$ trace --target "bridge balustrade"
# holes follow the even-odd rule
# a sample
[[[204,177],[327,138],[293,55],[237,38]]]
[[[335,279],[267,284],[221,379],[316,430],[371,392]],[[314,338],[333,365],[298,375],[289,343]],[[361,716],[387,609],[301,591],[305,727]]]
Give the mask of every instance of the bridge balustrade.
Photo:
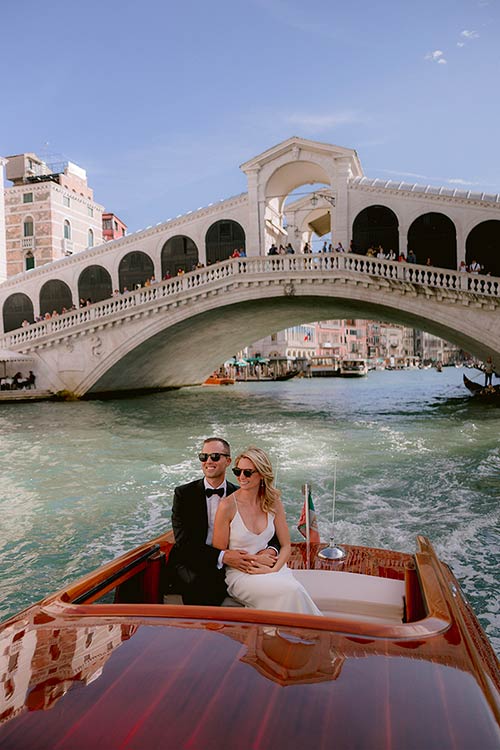
[[[373,258],[354,254],[333,252],[324,254],[268,256],[231,259],[135,290],[111,298],[5,334],[0,339],[0,346],[7,348],[26,345],[38,339],[112,316],[121,315],[129,310],[140,308],[152,302],[166,300],[183,292],[194,290],[231,277],[252,276],[258,277],[265,274],[310,273],[346,272],[367,275],[373,278],[384,278],[422,286],[467,292],[489,297],[500,297],[500,278],[450,271],[450,270]]]

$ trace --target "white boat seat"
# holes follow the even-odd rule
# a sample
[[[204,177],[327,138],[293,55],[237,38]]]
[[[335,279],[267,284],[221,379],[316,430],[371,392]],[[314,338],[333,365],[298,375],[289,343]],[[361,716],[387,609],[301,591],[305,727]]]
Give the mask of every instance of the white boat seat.
[[[347,572],[322,570],[293,570],[294,575],[307,591],[319,609],[327,616],[350,615],[358,619],[362,619],[392,622],[402,622],[404,614],[405,581]]]

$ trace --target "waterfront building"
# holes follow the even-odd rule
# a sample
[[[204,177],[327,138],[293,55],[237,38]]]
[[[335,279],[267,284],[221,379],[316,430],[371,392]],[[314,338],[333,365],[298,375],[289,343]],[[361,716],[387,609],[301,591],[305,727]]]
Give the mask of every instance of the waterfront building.
[[[440,362],[445,365],[457,362],[462,359],[460,348],[453,344],[422,330],[415,330],[415,350],[423,362]]]
[[[50,165],[33,153],[25,153],[6,157],[6,179],[14,184],[4,189],[4,209],[6,241],[4,258],[7,278],[20,273],[101,244],[103,240],[102,223],[103,207],[94,201],[93,190],[87,185],[86,170],[69,161]]]
[[[361,319],[346,319],[322,321],[286,329],[259,340],[246,349],[247,356],[281,357],[293,360],[297,358],[310,360],[314,357],[342,359],[359,358],[368,360],[373,366],[396,365],[400,367],[410,367],[418,364],[414,346],[414,332],[411,328]]]
[[[113,213],[102,213],[102,220],[103,228],[102,232],[104,241],[111,241],[126,236],[127,230],[127,225]]]

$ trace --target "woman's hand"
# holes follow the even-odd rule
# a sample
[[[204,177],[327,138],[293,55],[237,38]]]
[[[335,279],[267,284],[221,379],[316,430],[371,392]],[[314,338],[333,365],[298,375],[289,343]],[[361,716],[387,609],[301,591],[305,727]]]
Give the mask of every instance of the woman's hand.
[[[258,574],[268,574],[273,573],[273,569],[265,564],[260,563],[256,561],[253,561],[249,568],[246,572],[251,575]]]

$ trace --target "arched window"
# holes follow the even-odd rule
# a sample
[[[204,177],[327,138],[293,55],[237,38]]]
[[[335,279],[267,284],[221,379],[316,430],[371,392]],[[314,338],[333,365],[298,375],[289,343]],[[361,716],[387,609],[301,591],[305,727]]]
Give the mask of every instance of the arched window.
[[[27,217],[26,217],[23,223],[23,236],[26,237],[33,237],[34,235],[34,225],[33,218],[29,216]]]
[[[51,313],[55,310],[60,314],[63,308],[70,309],[73,303],[71,291],[68,285],[62,281],[57,279],[53,279],[46,282],[42,287],[40,291],[40,312],[42,316],[47,312]]]
[[[146,280],[154,276],[154,264],[150,257],[145,253],[141,251],[135,251],[125,255],[120,262],[119,269],[119,276],[120,292],[126,289],[130,291],[138,286],[143,286]]]
[[[112,281],[109,272],[103,267],[96,265],[92,265],[86,267],[79,276],[78,283],[78,291],[79,299],[91,300],[93,302],[97,302],[112,296]]]
[[[70,220],[65,220],[64,223],[64,239],[69,240],[71,240],[71,225],[69,221]]]
[[[418,217],[411,225],[408,232],[408,250],[413,250],[417,258],[417,263],[425,265],[428,258],[434,266],[451,269],[456,269],[457,265],[456,229],[452,220],[444,214],[435,212],[429,212]]]
[[[178,235],[169,239],[162,248],[161,258],[162,278],[167,272],[174,276],[180,268],[185,272],[191,271],[198,261],[198,250],[195,243],[188,236]]]
[[[35,266],[35,259],[33,253],[30,251],[28,251],[25,256],[25,270],[30,270],[34,268]]]
[[[227,260],[235,249],[246,249],[245,233],[240,224],[232,220],[220,220],[211,225],[207,232],[205,240],[206,246],[206,253],[207,263],[211,263],[223,260]]]
[[[89,248],[95,247],[94,246],[94,233],[92,229],[89,229],[88,232],[88,241],[87,243]]]
[[[370,247],[377,248],[380,244],[386,253],[393,250],[396,255],[399,253],[399,236],[398,219],[395,213],[387,207],[379,205],[373,205],[362,210],[356,217],[353,223],[352,238],[355,248],[355,252],[365,253]]]
[[[466,260],[467,266],[475,260],[483,266],[486,273],[490,273],[494,276],[500,276],[500,220],[488,220],[482,222],[474,227],[469,234],[466,241]]]
[[[16,293],[9,296],[5,301],[3,307],[3,320],[4,332],[8,332],[16,329],[22,326],[24,319],[31,323],[34,321],[34,311],[31,299],[25,293]]]

